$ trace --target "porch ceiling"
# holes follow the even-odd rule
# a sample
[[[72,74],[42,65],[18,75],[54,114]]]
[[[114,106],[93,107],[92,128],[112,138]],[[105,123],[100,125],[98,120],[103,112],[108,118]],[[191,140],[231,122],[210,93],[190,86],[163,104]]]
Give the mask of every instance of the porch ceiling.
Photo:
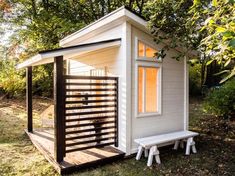
[[[41,65],[54,62],[54,58],[58,56],[63,56],[64,58],[64,60],[69,59],[76,56],[89,52],[98,50],[106,48],[116,47],[121,45],[121,38],[119,38],[117,39],[107,40],[98,42],[82,44],[73,46],[60,48],[51,50],[41,51],[36,55],[25,61],[24,62],[17,65],[17,69],[25,68],[29,66],[34,66]]]

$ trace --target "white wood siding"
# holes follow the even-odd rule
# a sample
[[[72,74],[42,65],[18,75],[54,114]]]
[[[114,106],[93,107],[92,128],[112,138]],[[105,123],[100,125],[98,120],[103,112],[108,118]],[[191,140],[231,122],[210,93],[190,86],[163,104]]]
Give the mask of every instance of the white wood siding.
[[[131,149],[132,153],[136,152],[137,146],[134,142],[134,139],[175,131],[184,129],[184,60],[178,61],[170,58],[178,53],[174,50],[167,51],[167,56],[163,59],[162,68],[162,99],[161,103],[162,111],[161,115],[154,116],[150,117],[136,117],[135,115],[137,110],[136,103],[137,92],[135,75],[136,73],[135,69],[137,60],[135,62],[136,50],[136,37],[140,39],[150,45],[159,48],[159,46],[154,43],[152,37],[148,34],[147,34],[132,26],[132,103],[132,124],[131,122],[132,130],[132,142]]]
[[[123,21],[117,21],[119,22],[109,24],[100,29],[93,31],[86,35],[74,40],[70,42],[65,45],[63,45],[64,47],[86,43],[91,43],[96,42],[113,39],[121,38],[122,36],[122,24],[119,24]]]

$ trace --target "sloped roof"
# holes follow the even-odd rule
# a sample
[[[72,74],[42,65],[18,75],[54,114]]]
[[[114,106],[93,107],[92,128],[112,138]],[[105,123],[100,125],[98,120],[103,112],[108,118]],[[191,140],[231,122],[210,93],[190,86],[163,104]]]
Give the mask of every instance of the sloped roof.
[[[105,48],[115,47],[120,46],[121,42],[121,39],[119,38],[117,39],[115,39],[97,42],[91,43],[82,44],[68,47],[64,47],[50,50],[47,50],[41,51],[36,55],[25,61],[24,62],[17,65],[17,69],[25,68],[26,67],[31,66],[35,66],[54,62],[54,59],[55,57],[63,55],[64,57],[64,59],[68,59],[76,55],[80,55],[91,51],[99,50]]]

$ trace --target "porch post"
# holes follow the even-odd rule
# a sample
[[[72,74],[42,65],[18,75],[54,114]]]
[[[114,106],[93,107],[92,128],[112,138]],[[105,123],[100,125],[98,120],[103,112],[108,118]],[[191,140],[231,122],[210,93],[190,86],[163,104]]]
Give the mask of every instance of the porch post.
[[[59,56],[54,58],[54,153],[56,161],[59,162],[63,161],[63,159],[65,155],[65,110],[64,104],[65,102],[64,87],[65,87],[63,75],[63,56]]]
[[[27,80],[26,85],[26,101],[27,117],[27,128],[28,132],[32,132],[33,131],[33,127],[32,112],[32,66],[30,66],[26,68],[26,82]]]

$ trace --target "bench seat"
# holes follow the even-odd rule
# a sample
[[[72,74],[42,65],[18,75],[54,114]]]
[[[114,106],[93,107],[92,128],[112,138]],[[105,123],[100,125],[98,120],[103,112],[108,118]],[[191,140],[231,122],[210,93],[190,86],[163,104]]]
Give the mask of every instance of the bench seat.
[[[148,161],[147,165],[150,166],[152,165],[153,156],[155,156],[157,163],[161,164],[160,163],[160,159],[159,154],[158,145],[170,142],[175,142],[174,150],[175,149],[177,149],[180,141],[185,140],[187,140],[186,151],[186,155],[189,155],[190,153],[190,148],[192,147],[193,154],[194,153],[196,153],[195,143],[192,138],[198,135],[198,133],[190,131],[184,130],[185,131],[180,131],[169,133],[158,135],[142,138],[137,139],[133,140],[139,145],[137,154],[136,159],[139,160],[144,150],[145,150],[145,156],[147,156],[148,155]],[[149,154],[150,155],[146,154],[148,153],[148,149],[150,149]]]

